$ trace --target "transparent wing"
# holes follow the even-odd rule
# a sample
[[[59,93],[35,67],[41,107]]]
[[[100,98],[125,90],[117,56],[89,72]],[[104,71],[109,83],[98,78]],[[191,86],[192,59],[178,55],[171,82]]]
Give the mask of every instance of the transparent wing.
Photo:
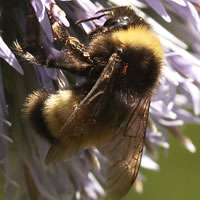
[[[107,158],[106,174],[107,182],[106,188],[108,189],[108,194],[111,199],[120,199],[127,193],[134,182],[137,176],[140,165],[144,142],[147,124],[150,101],[150,97],[145,99],[138,99],[133,101],[131,108],[129,119],[127,123],[124,128],[122,128],[121,132],[115,136],[106,144],[99,149]]]
[[[112,90],[113,85],[117,74],[120,68],[121,61],[118,57],[117,53],[114,53],[110,58],[108,63],[104,69],[100,76],[92,88],[84,99],[80,103],[71,115],[62,128],[61,133],[56,140],[52,145],[49,150],[45,161],[47,165],[48,164],[54,161],[66,159],[70,157],[76,152],[85,147],[95,145],[107,140],[111,137],[112,131],[105,132],[101,134],[97,134],[100,132],[94,130],[97,129],[96,124],[96,118],[102,110],[109,99],[109,95]],[[89,135],[88,132],[93,134]],[[94,131],[88,131],[93,129]]]

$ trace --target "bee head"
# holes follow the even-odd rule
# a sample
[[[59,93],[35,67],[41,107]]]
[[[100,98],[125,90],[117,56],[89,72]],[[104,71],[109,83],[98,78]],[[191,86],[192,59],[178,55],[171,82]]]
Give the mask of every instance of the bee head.
[[[91,38],[103,33],[103,34],[108,33],[115,31],[121,30],[125,30],[135,26],[142,25],[147,26],[150,28],[149,24],[145,22],[143,18],[136,14],[136,13],[133,9],[133,8],[126,6],[122,6],[124,7],[118,7],[110,9],[104,10],[103,11],[105,12],[105,16],[107,16],[107,18],[103,25],[103,26],[98,27],[89,33],[89,38]]]
[[[144,20],[143,18],[136,14],[136,12],[130,7],[121,7],[117,9],[112,10],[108,18],[105,22],[103,26],[104,27],[110,27],[108,28],[114,27],[120,29],[128,29],[130,26],[141,25],[143,24],[148,25]]]

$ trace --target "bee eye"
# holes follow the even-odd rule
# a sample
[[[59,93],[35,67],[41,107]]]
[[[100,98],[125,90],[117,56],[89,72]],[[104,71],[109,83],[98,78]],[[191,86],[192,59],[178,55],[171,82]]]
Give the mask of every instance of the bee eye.
[[[118,21],[120,20],[116,19],[118,20],[114,19],[108,19],[104,24],[105,28],[107,26],[112,26],[120,22]]]

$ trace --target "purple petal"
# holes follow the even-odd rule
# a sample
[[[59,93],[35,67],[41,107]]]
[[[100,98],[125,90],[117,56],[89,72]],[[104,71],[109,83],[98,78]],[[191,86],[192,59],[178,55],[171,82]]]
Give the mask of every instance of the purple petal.
[[[192,142],[188,137],[184,136],[183,132],[179,129],[181,128],[173,127],[168,129],[170,130],[170,131],[172,135],[174,135],[178,140],[180,142],[184,145],[184,147],[192,153],[195,153],[196,152],[196,148]]]
[[[184,125],[184,121],[182,120],[171,120],[171,121],[163,119],[158,119],[157,121],[162,125],[167,126],[171,126],[169,127],[173,126],[177,127],[178,126],[183,126]]]
[[[186,19],[188,21],[193,24],[193,25],[196,29],[196,31],[200,32],[200,18],[198,12],[192,3],[188,2],[184,2],[187,4],[183,6],[173,1],[169,1],[167,4],[169,7],[173,9],[176,13],[177,14],[181,16],[184,20]]]
[[[22,75],[24,74],[23,70],[16,58],[15,56],[8,47],[3,40],[1,36],[0,37],[0,57],[2,58],[17,71]]]
[[[198,87],[193,84],[189,81],[185,81],[182,86],[183,86],[184,89],[190,94],[193,106],[194,112],[197,116],[198,115],[200,114],[200,91]]]
[[[170,148],[169,147],[168,138],[164,136],[161,132],[153,132],[149,130],[151,129],[147,129],[147,135],[148,139],[152,144],[161,146],[162,147],[166,149]]]
[[[178,86],[181,81],[182,83],[185,79],[177,72],[173,69],[172,70],[171,66],[167,65],[168,66],[164,66],[163,73],[163,74],[169,83],[173,84],[174,86]]]
[[[58,6],[56,4],[54,0],[46,0],[46,4],[45,2],[46,7],[50,13],[51,11],[53,15],[56,20],[57,21],[61,24],[63,24],[67,27],[69,27],[69,21],[67,20],[65,12]]]
[[[194,123],[198,123],[199,125],[200,121],[200,118],[199,118],[195,116],[190,112],[187,111],[183,109],[178,108],[180,109],[176,109],[173,111],[177,114],[177,118],[184,120],[184,122]]]
[[[101,8],[99,5],[97,6],[89,0],[81,0],[76,2],[77,5],[73,6],[75,13],[72,13],[72,17],[73,15],[76,16],[78,20],[83,19],[89,18],[95,16],[95,13]],[[85,31],[87,33],[91,31],[91,30],[95,28],[95,24],[92,22],[85,22],[87,23],[82,23],[81,25]],[[99,25],[104,24],[102,23],[106,20],[103,17],[98,20],[94,20],[96,24],[97,23]]]
[[[44,0],[32,0],[31,3],[36,13],[37,18],[40,23],[42,28],[46,34],[48,38],[51,41],[49,42],[53,42],[53,37],[51,29],[51,27],[48,16],[45,10],[45,4]]]
[[[158,0],[145,0],[147,3],[148,4],[159,14],[162,18],[168,22],[171,22],[171,18],[170,17],[167,13],[161,2]]]
[[[145,17],[147,22],[153,27],[153,31],[156,33],[159,38],[161,42],[161,43],[165,44],[165,40],[167,40],[172,42],[178,46],[182,48],[187,48],[187,45],[182,41],[178,38],[165,28],[162,26],[156,21],[150,17],[146,16],[143,17]],[[171,47],[169,46],[165,45],[167,46],[165,47]]]
[[[93,3],[89,0],[80,0],[77,2],[81,9],[82,8],[85,12],[86,16],[91,17],[99,10],[99,7],[98,7]]]
[[[151,102],[150,113],[156,117],[156,119],[160,119],[158,118],[163,117],[172,119],[176,119],[176,115],[171,109],[173,108],[171,108],[173,104],[173,101],[171,104],[167,105],[162,101],[160,99],[159,101]]]
[[[54,68],[50,69],[44,68],[46,72],[46,73],[48,76],[50,78],[55,80],[57,77],[57,69]]]
[[[186,0],[188,1],[196,3],[200,3],[200,0]]]
[[[200,19],[198,11],[196,9],[192,3],[188,2],[187,4],[191,15],[192,17],[192,21],[195,27],[197,28],[198,32],[200,32]]]
[[[186,96],[182,94],[176,94],[175,100],[175,104],[179,106],[177,107],[183,107],[187,108],[188,102],[188,100]]]
[[[126,6],[131,4],[132,5],[135,7],[140,8],[145,8],[148,6],[146,4],[138,0],[125,0],[121,1],[117,0],[110,0],[110,2],[116,5],[121,6]]]
[[[49,89],[55,88],[54,87],[52,81],[53,80],[49,77],[50,73],[48,76],[47,71],[49,69],[44,68],[40,67],[42,68],[37,68],[36,71],[36,76],[38,80],[39,83],[43,82],[42,83],[44,86],[44,88]],[[52,69],[52,73],[54,70],[55,69]]]
[[[162,78],[160,82],[160,86],[154,94],[152,98],[152,101],[156,101],[161,100],[165,102],[167,106],[168,103],[169,105],[169,103],[174,101],[176,94],[176,84],[175,86],[166,80],[167,79]]]
[[[150,109],[150,113],[156,116],[157,120],[161,117],[167,117],[173,119],[175,119],[177,114],[173,113],[172,109],[174,105],[174,101],[176,94],[176,87],[165,80],[167,79],[162,79],[160,87],[156,92],[153,97],[152,100]]]
[[[186,1],[188,0],[184,1],[186,0],[171,0],[177,4],[181,5],[182,6],[186,6]]]
[[[105,194],[104,190],[103,189],[99,183],[97,181],[93,174],[90,172],[88,175],[89,180],[90,180],[86,186],[85,184],[85,190],[87,194],[88,197],[90,197],[90,199],[95,199],[93,200],[97,199],[95,200],[99,199],[98,196],[104,196]]]
[[[199,77],[200,71],[200,64],[198,65],[194,64],[191,59],[187,59],[187,57],[183,57],[179,55],[176,55],[168,57],[168,59],[171,63],[172,62],[173,67],[175,67],[176,68],[178,72],[180,72],[186,76],[187,77],[193,79],[193,80],[199,82],[200,84],[200,75]]]
[[[141,167],[151,170],[156,171],[158,171],[160,168],[158,164],[150,158],[150,156],[145,155],[147,154],[143,154],[141,162]]]
[[[32,7],[34,8],[36,15],[38,18],[39,22],[40,22],[44,19],[45,7],[44,1],[40,0],[31,0]]]
[[[189,138],[185,137],[184,145],[188,151],[189,150],[191,153],[195,153],[196,151],[196,147],[195,146]]]

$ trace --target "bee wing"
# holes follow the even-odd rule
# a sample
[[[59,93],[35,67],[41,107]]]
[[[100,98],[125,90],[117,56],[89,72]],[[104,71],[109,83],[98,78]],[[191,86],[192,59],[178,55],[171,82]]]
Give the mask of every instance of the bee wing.
[[[150,97],[145,99],[139,99],[133,102],[131,108],[132,109],[130,113],[129,119],[127,123],[124,128],[122,128],[121,132],[118,134],[102,147],[101,146],[100,150],[104,156],[105,155],[107,159],[106,176],[107,180],[106,182],[108,190],[108,194],[111,199],[121,199],[128,191],[134,182],[137,176],[139,170],[143,148],[146,130],[148,117],[149,108],[150,102]]]
[[[107,133],[101,134],[95,134],[95,130],[92,135],[88,136],[87,130],[89,126],[91,130],[95,125],[95,118],[104,106],[104,102],[107,102],[109,97],[109,93],[112,88],[117,74],[120,68],[121,61],[119,58],[117,53],[114,53],[110,58],[108,63],[104,69],[100,76],[92,88],[84,99],[80,103],[63,126],[60,134],[55,141],[51,146],[46,156],[45,163],[48,164],[55,161],[62,160],[66,160],[70,157],[75,153],[81,149],[88,146],[94,145],[102,140],[106,140]]]

